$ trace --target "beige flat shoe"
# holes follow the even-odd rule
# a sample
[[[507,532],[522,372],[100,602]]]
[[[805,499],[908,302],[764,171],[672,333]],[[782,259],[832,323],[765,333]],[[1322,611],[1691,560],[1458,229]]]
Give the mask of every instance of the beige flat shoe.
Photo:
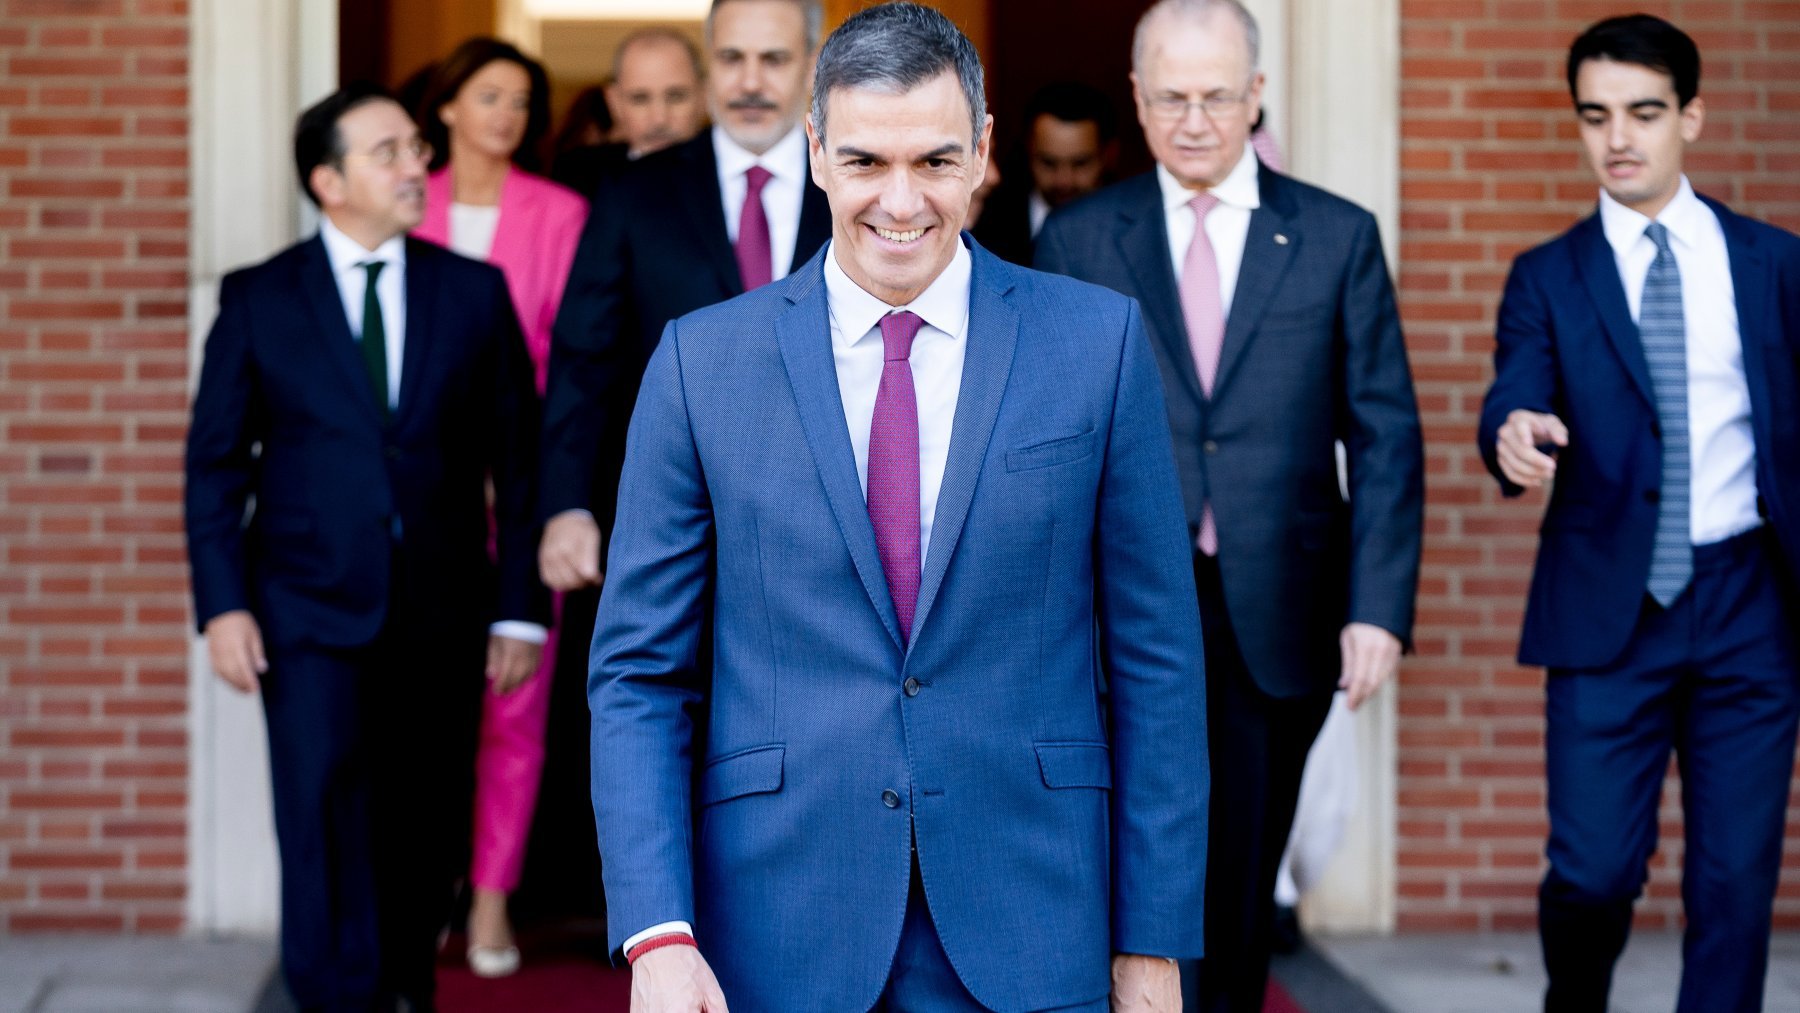
[[[517,972],[521,963],[520,951],[516,946],[492,947],[471,945],[467,951],[468,966],[475,975],[482,978],[497,978],[509,976]]]

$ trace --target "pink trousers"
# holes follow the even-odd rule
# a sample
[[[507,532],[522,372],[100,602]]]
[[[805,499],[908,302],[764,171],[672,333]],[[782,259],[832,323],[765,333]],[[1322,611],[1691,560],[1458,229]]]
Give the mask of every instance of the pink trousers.
[[[538,669],[509,693],[497,693],[490,683],[485,691],[476,759],[471,880],[475,888],[510,893],[518,886],[544,765],[547,718],[556,657],[556,635],[562,608],[562,596],[556,595],[553,605],[557,622],[553,624]]]

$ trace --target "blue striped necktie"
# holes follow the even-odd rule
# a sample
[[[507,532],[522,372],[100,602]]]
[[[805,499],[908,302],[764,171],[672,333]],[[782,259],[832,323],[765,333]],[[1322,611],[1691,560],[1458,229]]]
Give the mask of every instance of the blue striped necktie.
[[[1662,470],[1658,516],[1647,587],[1651,596],[1666,609],[1689,584],[1694,565],[1690,533],[1690,439],[1688,419],[1687,349],[1680,275],[1664,224],[1652,222],[1644,232],[1658,250],[1644,282],[1639,317],[1639,332],[1651,379],[1661,437]]]

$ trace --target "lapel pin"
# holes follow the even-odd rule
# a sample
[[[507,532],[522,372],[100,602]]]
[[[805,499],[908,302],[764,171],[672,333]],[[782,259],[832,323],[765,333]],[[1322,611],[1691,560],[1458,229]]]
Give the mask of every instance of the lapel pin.
[[[1275,242],[1279,245],[1287,245],[1289,241],[1287,236],[1284,234],[1278,233],[1273,236]]]

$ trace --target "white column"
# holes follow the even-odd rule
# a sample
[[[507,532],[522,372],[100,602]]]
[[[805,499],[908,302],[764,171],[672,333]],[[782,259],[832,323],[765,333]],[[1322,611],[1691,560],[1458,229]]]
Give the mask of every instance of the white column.
[[[204,338],[216,313],[218,280],[231,269],[261,260],[294,241],[310,220],[298,191],[292,159],[292,128],[299,110],[336,86],[336,3],[331,0],[195,0],[191,8],[191,98],[190,377],[197,377]],[[259,699],[229,689],[211,673],[203,643],[196,638],[191,654],[189,704],[188,931],[193,934],[273,935],[279,925],[278,876],[271,811],[266,738]]]
[[[1280,136],[1295,175],[1357,202],[1377,215],[1391,270],[1397,272],[1399,193],[1399,0],[1288,0],[1290,129]],[[1391,932],[1395,921],[1395,835],[1397,777],[1397,687],[1390,685],[1361,708],[1356,716],[1359,768],[1358,803],[1341,849],[1324,878],[1308,895],[1303,911],[1308,927],[1330,930]]]

